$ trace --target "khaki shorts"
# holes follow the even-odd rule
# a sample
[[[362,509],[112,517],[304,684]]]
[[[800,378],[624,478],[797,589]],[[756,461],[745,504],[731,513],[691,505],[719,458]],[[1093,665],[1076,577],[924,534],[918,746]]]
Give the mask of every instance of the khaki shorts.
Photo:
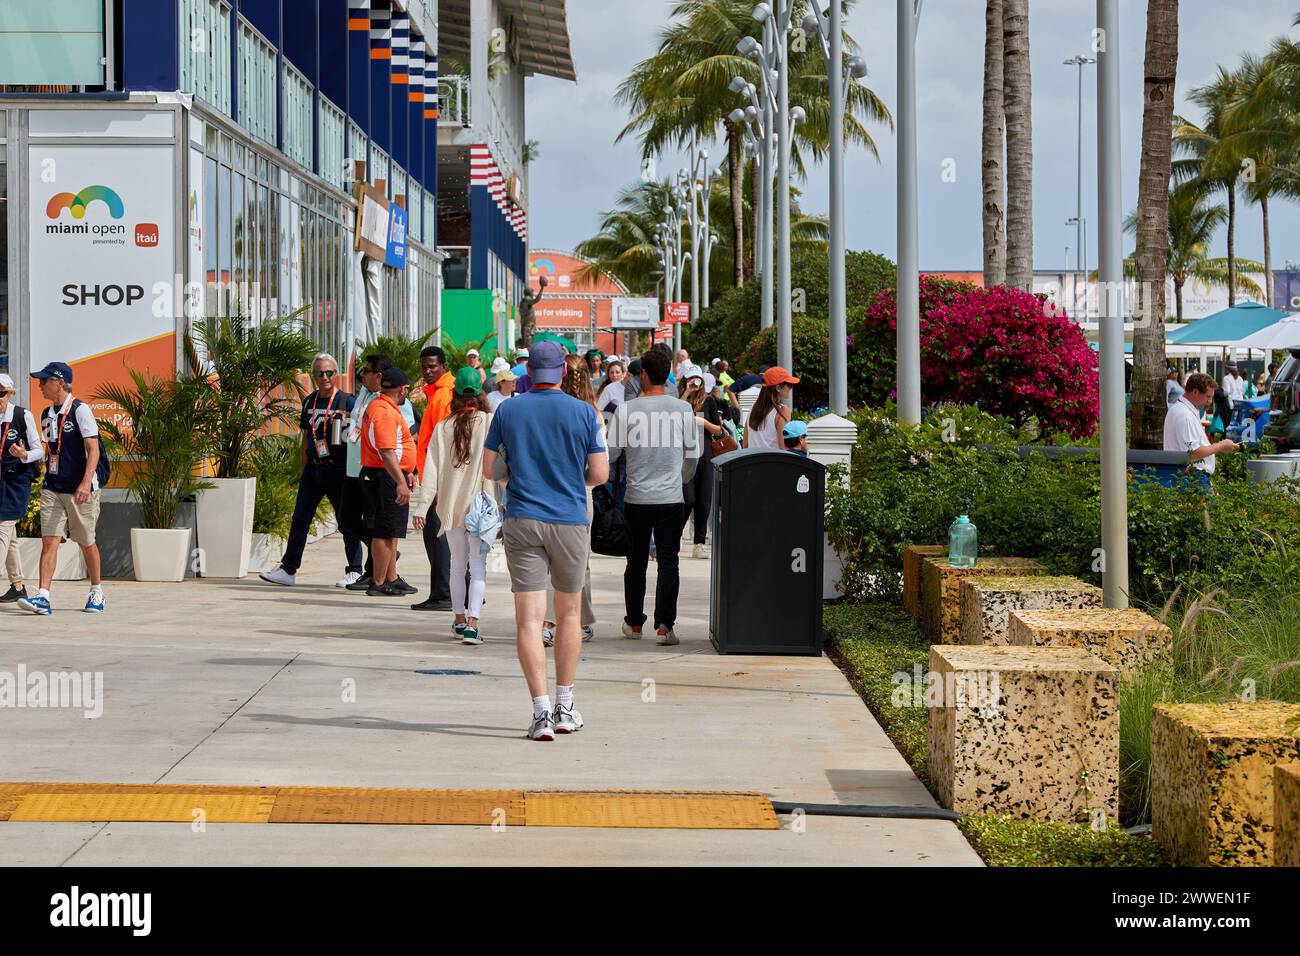
[[[101,490],[93,491],[85,504],[77,504],[73,494],[58,493],[42,487],[40,502],[41,520],[41,533],[43,537],[66,537],[85,548],[96,544],[95,532],[100,509]]]
[[[589,530],[587,525],[563,525],[522,518],[507,518],[504,523],[502,537],[513,593],[526,593],[552,589],[561,593],[576,593],[582,591],[586,578],[589,553]]]

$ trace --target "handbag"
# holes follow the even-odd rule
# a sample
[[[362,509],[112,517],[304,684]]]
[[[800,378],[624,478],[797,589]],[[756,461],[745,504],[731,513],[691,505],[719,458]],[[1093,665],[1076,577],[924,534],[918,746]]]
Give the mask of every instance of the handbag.
[[[591,549],[594,553],[616,557],[627,557],[630,552],[630,533],[624,514],[617,508],[610,490],[604,484],[594,488],[592,493],[593,515],[591,526]]]
[[[730,421],[723,421],[724,431],[718,435],[711,437],[712,455],[715,457],[738,450],[739,446],[734,427]]]

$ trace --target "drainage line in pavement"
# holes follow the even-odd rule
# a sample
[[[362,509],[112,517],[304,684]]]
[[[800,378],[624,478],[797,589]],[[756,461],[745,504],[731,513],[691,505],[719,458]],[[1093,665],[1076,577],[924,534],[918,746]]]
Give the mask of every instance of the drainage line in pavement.
[[[815,816],[840,816],[874,818],[913,819],[930,819],[950,821],[959,821],[962,815],[948,809],[914,806],[868,805],[817,804],[802,804],[772,801],[772,807],[776,813],[786,815],[798,812]]]

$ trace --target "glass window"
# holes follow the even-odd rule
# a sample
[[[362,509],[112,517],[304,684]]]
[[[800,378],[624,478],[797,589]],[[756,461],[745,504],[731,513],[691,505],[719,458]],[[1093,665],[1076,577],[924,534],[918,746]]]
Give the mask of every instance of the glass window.
[[[219,305],[218,286],[220,279],[218,268],[218,221],[217,162],[210,157],[205,160],[204,177],[205,214],[203,250],[206,292],[205,299],[205,310],[207,315],[219,315]]]
[[[231,203],[231,170],[223,165],[219,171],[219,206],[218,213],[220,234],[219,243],[218,281],[221,289],[219,308],[221,314],[230,314],[231,302],[229,292],[229,286],[232,279],[232,257],[233,253]]]
[[[233,177],[232,210],[233,260],[233,280],[236,297],[236,307],[241,314],[246,313],[247,301],[247,281],[246,263],[248,251],[247,247],[245,193],[245,177],[236,173]]]

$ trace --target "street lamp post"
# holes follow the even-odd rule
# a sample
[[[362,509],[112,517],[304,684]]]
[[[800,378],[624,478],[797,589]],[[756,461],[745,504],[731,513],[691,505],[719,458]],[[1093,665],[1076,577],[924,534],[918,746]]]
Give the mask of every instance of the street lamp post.
[[[768,329],[774,324],[772,207],[773,203],[773,168],[775,149],[773,124],[774,96],[770,88],[771,74],[768,55],[754,37],[745,37],[737,46],[738,53],[758,59],[761,77],[761,91],[741,77],[734,78],[729,88],[734,92],[745,94],[751,104],[747,108],[734,110],[730,115],[733,123],[740,124],[751,140],[760,174],[761,186],[756,201],[758,208],[758,225],[755,250],[756,270],[760,273],[762,298],[760,320],[760,329]]]
[[[916,38],[922,0],[897,0],[898,94],[897,146],[898,154],[897,185],[897,240],[898,250],[896,306],[897,310],[897,415],[902,423],[919,424],[921,417],[920,346],[917,156]]]
[[[1077,191],[1076,216],[1076,272],[1082,272],[1083,244],[1082,162],[1083,122],[1082,118],[1083,102],[1083,86],[1082,75],[1084,66],[1096,63],[1096,59],[1077,55],[1064,61],[1064,65],[1077,67],[1078,77],[1078,98],[1077,119],[1078,131],[1076,187]]]
[[[865,61],[855,55],[844,65],[842,49],[842,10],[840,0],[830,0],[827,12],[812,10],[804,19],[802,27],[807,38],[819,37],[828,74],[830,123],[829,152],[830,203],[829,208],[829,363],[830,407],[835,413],[844,414],[848,411],[846,294],[846,256],[844,222],[844,115],[849,86],[853,80],[865,77],[867,70]]]
[[[1119,0],[1096,0],[1098,34],[1106,40],[1098,56],[1098,114],[1099,284],[1100,366],[1101,509],[1103,600],[1106,608],[1128,608],[1127,443],[1125,422],[1124,321],[1122,250],[1123,211],[1121,170],[1119,44]]]

